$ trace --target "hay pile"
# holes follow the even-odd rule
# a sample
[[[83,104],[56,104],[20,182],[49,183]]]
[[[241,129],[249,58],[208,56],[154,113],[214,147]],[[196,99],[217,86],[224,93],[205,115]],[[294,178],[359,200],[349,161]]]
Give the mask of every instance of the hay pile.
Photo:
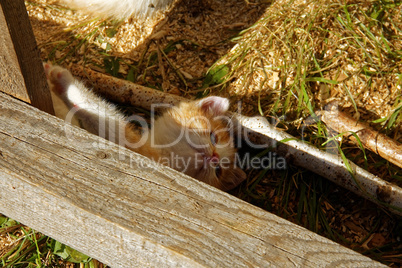
[[[127,79],[139,84],[163,90],[172,93],[187,96],[200,89],[205,73],[215,61],[227,53],[234,44],[230,40],[241,29],[247,28],[257,21],[268,4],[247,4],[242,0],[220,1],[212,0],[196,1],[184,0],[177,4],[171,12],[144,20],[132,18],[124,21],[116,21],[93,17],[82,11],[75,11],[60,5],[59,1],[51,0],[34,0],[27,3],[27,8],[35,34],[42,54],[42,58],[67,67],[72,63],[77,63],[99,71],[109,73],[120,78]]]
[[[401,105],[402,99],[402,15],[400,6],[390,3],[385,8],[375,1],[327,1],[281,0],[275,2],[255,25],[246,31],[236,46],[217,64],[228,64],[231,68],[230,79],[236,78],[228,86],[229,95],[236,95],[240,98],[249,98],[254,107],[256,97],[260,98],[263,114],[277,113],[285,114],[295,110],[308,110],[309,105],[314,108],[321,108],[330,101],[337,100],[339,104],[357,119],[372,120],[389,116]],[[398,133],[394,138],[401,139],[402,134]]]

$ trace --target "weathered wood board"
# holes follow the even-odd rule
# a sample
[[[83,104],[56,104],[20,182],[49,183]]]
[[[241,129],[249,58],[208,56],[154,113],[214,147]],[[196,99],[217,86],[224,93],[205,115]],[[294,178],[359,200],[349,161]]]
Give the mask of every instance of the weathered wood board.
[[[12,98],[0,92],[0,212],[56,239],[113,267],[322,267],[379,267],[383,265],[329,240],[223,192],[168,168],[159,165],[142,156],[99,138]]]
[[[1,4],[0,6],[0,26],[2,30],[2,34],[0,36],[0,84],[1,88],[0,90],[9,94],[26,102],[30,103],[30,98],[25,88],[24,79],[21,72],[19,68],[18,59],[16,54],[14,48],[11,37],[9,33],[7,24],[3,12]]]
[[[23,0],[0,0],[0,27],[1,31],[0,38],[0,91],[4,92],[10,95],[29,103],[38,108],[49,113],[54,114],[51,98],[42,64],[36,42]]]

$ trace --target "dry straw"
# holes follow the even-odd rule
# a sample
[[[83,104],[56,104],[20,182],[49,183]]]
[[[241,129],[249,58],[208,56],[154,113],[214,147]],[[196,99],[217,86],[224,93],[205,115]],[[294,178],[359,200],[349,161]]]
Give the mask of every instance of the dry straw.
[[[335,99],[345,108],[357,118],[374,119],[369,113],[374,113],[377,118],[387,117],[392,113],[401,97],[402,63],[402,27],[400,7],[392,3],[386,4],[374,1],[325,1],[284,0],[275,2],[255,25],[244,32],[231,52],[220,60],[217,64],[226,64],[232,68],[227,80],[234,81],[228,85],[228,91],[232,94],[253,98],[258,96],[262,106],[260,110],[263,114],[296,112],[297,116],[303,110],[312,112],[314,108],[321,107]]]

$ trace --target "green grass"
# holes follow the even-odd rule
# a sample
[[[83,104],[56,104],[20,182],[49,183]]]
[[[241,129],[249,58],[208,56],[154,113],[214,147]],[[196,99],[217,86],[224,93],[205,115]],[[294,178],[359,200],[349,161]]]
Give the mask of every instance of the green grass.
[[[261,76],[261,82],[253,86],[258,96],[269,95],[269,100],[261,104],[264,114],[290,114],[295,111],[294,118],[314,114],[314,109],[318,108],[314,98],[316,91],[312,85],[325,84],[331,89],[347,92],[350,100],[357,112],[357,107],[354,96],[350,93],[347,83],[341,83],[336,80],[342,69],[342,65],[350,64],[356,71],[349,72],[348,76],[369,86],[371,77],[382,77],[385,82],[393,78],[388,75],[399,69],[400,63],[394,59],[401,59],[402,52],[393,46],[393,42],[398,40],[397,36],[390,36],[385,25],[394,24],[390,14],[399,3],[382,2],[375,2],[373,7],[362,11],[359,5],[323,4],[315,3],[315,8],[306,12],[291,5],[282,7],[280,12],[274,12],[269,14],[243,33],[243,38],[236,38],[237,48],[233,50],[218,63],[230,66],[231,70],[226,78],[228,83],[235,77],[239,82],[237,88],[249,88],[256,76]],[[269,78],[266,72],[280,72],[279,80],[274,87],[266,83]],[[366,74],[365,81],[361,81],[357,74]],[[353,57],[345,59],[345,53]],[[379,17],[387,22],[378,21]],[[362,54],[363,59],[356,60]]]
[[[10,237],[7,241],[8,246],[0,251],[0,263],[1,267],[19,268],[20,267],[60,267],[62,262],[65,265],[88,268],[105,267],[94,260],[67,246],[60,243],[40,233],[36,232],[32,229],[24,226],[16,221],[0,215],[0,238]]]

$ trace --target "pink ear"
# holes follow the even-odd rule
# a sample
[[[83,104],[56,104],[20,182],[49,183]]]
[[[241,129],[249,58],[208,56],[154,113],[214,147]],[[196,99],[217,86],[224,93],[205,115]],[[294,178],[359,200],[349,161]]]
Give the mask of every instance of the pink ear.
[[[203,111],[208,112],[216,116],[217,115],[221,115],[225,113],[228,109],[229,107],[229,103],[228,99],[220,97],[215,96],[211,96],[200,100],[198,104]]]

